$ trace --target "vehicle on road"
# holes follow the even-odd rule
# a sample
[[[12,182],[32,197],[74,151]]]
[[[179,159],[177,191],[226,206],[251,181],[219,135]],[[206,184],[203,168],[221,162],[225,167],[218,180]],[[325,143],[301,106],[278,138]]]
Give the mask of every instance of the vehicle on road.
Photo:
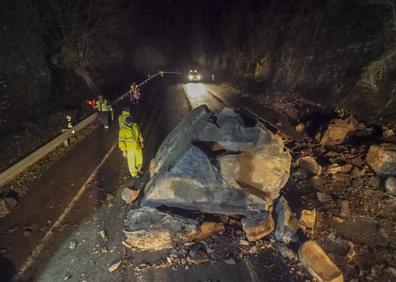
[[[193,82],[197,81],[201,81],[201,74],[195,69],[190,69],[189,73],[188,74],[188,80]]]

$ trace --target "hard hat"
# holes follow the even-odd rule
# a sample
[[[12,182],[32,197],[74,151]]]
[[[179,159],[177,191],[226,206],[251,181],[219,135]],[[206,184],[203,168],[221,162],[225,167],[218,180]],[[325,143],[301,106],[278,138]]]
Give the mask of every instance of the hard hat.
[[[130,116],[125,119],[125,124],[130,125],[133,123],[133,118]]]

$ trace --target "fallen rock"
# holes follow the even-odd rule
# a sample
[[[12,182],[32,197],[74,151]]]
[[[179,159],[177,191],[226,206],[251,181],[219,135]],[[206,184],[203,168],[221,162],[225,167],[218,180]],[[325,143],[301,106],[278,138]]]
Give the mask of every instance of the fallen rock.
[[[129,188],[125,188],[122,192],[122,194],[121,196],[124,201],[129,204],[136,200],[139,195],[140,191],[141,190],[134,190]]]
[[[125,245],[143,250],[159,250],[168,248],[172,248],[174,243],[181,243],[190,242],[194,240],[197,234],[198,223],[197,221],[161,212],[152,208],[145,207],[138,209],[129,211],[125,222],[126,226],[124,232],[126,236]]]
[[[317,214],[315,209],[313,210],[302,210],[301,215],[299,222],[299,224],[306,228],[312,228],[314,227],[316,222],[316,218]]]
[[[189,252],[187,259],[187,261],[191,263],[192,264],[200,264],[208,262],[209,260],[208,254],[204,251],[204,246],[200,244],[198,244],[193,246]]]
[[[277,223],[275,232],[275,236],[277,240],[287,244],[291,242],[297,242],[298,238],[296,233],[297,229],[297,222],[293,216],[291,211],[285,198],[281,196],[276,206],[275,211],[277,215]]]
[[[320,281],[340,282],[344,281],[343,274],[317,243],[313,241],[307,241],[300,247],[298,252],[300,260],[307,270],[312,276]]]
[[[198,233],[196,236],[195,240],[201,241],[199,240],[204,240],[214,235],[225,231],[224,223],[204,221],[201,225],[200,225]]]
[[[145,188],[145,196],[142,203],[143,206],[148,206],[155,207],[163,205],[192,210],[197,210],[208,213],[231,214],[235,214],[244,215],[256,210],[266,210],[271,203],[254,195],[247,193],[232,179],[228,180],[221,175],[218,168],[214,166],[206,154],[195,146],[192,146],[169,172],[160,173],[153,177],[147,184]]]
[[[304,131],[305,127],[306,126],[302,123],[300,123],[296,125],[295,128],[296,132],[299,132],[300,133]]]
[[[317,192],[316,195],[319,202],[324,203],[330,202],[332,199],[328,194],[321,192]]]
[[[18,202],[14,198],[8,197],[4,198],[1,198],[0,201],[0,217],[3,217],[10,213],[16,206]]]
[[[277,246],[277,249],[281,254],[284,257],[291,260],[293,259],[297,259],[297,258],[294,252],[286,246],[282,244]]]
[[[322,170],[322,168],[316,161],[313,157],[309,156],[302,156],[297,162],[298,166],[299,166],[307,172],[308,172],[315,175],[320,175]]]
[[[342,218],[346,218],[350,217],[351,213],[351,209],[348,200],[342,200],[339,205],[340,207],[340,217]]]
[[[367,164],[371,167],[376,174],[381,175],[392,175],[396,174],[396,144],[391,144],[386,143],[379,145],[371,145],[367,154],[366,159]]]
[[[202,211],[200,212],[245,215],[262,210],[267,210],[279,195],[279,191],[287,182],[290,172],[291,156],[289,152],[284,150],[282,139],[273,134],[260,124],[253,127],[246,127],[240,116],[228,107],[217,113],[209,113],[206,107],[193,110],[192,116],[187,117],[174,129],[161,146],[152,164],[151,173],[152,177],[145,187],[145,197],[142,205],[155,207],[161,205]],[[211,157],[205,154],[207,144],[218,143],[224,152],[232,154],[216,158],[209,149]],[[172,141],[180,145],[177,149]],[[175,139],[184,139],[182,142]]]
[[[189,115],[183,118],[173,130],[172,130],[161,144],[154,159],[150,163],[150,176],[152,177],[162,169],[166,170],[173,166],[196,138],[197,133],[205,126],[210,115],[208,108],[203,105],[193,109]]]
[[[326,170],[326,173],[329,174],[334,174],[340,172],[342,172],[342,166],[341,166],[338,164],[334,163],[334,164],[329,165]]]
[[[122,259],[115,259],[117,260],[113,261],[111,265],[108,269],[109,272],[114,272],[118,270],[122,264]]]
[[[354,117],[351,116],[346,119],[336,119],[332,121],[329,125],[320,142],[321,145],[337,145],[342,144],[351,133],[355,132],[357,128],[358,122]]]
[[[260,239],[266,236],[272,232],[275,228],[275,224],[271,214],[268,212],[264,212],[260,213],[257,213],[249,216],[241,220],[243,231],[245,232],[246,236],[249,241],[255,241]]]
[[[239,166],[235,174],[239,183],[244,183],[256,189],[265,194],[265,195],[271,203],[279,196],[279,192],[285,185],[290,175],[291,157],[290,153],[283,150],[283,144],[280,144],[281,140],[275,141],[274,137],[266,137],[271,139],[257,149],[243,152],[238,156]]]
[[[389,177],[385,182],[385,184],[386,192],[391,194],[395,196],[396,196],[396,178],[392,177]]]
[[[229,259],[225,259],[224,262],[225,264],[232,265],[236,264],[236,262],[234,258],[227,258]]]

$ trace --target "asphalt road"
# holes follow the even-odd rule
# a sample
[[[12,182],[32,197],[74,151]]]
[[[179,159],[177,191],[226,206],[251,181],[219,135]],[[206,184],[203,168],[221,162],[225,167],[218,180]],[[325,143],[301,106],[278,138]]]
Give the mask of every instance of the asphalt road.
[[[224,281],[298,281],[298,278],[290,276],[285,261],[277,259],[270,250],[256,257],[248,257],[234,265],[220,263],[197,265],[188,269],[180,268],[175,270],[169,267],[162,269],[153,269],[138,275],[134,270],[137,265],[143,262],[151,263],[166,258],[165,254],[132,254],[120,243],[124,238],[122,231],[125,212],[132,207],[127,207],[120,197],[121,189],[131,184],[126,163],[116,145],[118,129],[117,123],[113,123],[108,131],[98,126],[89,136],[53,165],[32,186],[17,208],[8,216],[0,219],[0,267],[1,281],[8,281],[13,275],[15,280],[28,281]],[[144,166],[146,170],[160,143],[173,127],[193,108],[204,103],[211,109],[221,109],[226,104],[236,103],[232,94],[213,84],[197,83],[175,83],[164,81],[143,89],[143,99],[141,105],[133,108],[132,114],[136,116],[145,137]],[[107,270],[110,265],[121,258],[125,261],[124,265],[119,271],[111,273]],[[143,185],[149,176],[145,176],[138,185]],[[106,238],[102,238],[101,231],[106,233]],[[115,110],[120,111],[121,104]]]

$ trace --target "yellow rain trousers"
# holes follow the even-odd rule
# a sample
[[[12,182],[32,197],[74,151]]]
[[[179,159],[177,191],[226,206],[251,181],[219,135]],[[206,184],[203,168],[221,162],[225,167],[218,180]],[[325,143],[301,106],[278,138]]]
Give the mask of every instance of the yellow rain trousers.
[[[128,167],[132,177],[136,177],[142,168],[143,160],[142,146],[144,141],[139,127],[135,122],[131,126],[125,125],[119,129],[119,147],[122,152],[126,152],[128,164]]]

